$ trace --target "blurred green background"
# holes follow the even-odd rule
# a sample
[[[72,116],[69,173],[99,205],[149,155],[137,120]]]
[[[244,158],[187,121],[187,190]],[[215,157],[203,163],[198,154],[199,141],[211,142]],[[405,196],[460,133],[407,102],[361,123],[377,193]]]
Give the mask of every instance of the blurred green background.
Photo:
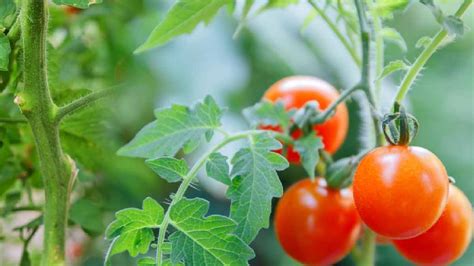
[[[323,21],[318,18],[301,34],[301,24],[311,8],[305,3],[285,9],[268,11],[249,19],[247,26],[236,39],[231,38],[239,20],[223,11],[207,28],[202,25],[192,34],[181,37],[162,47],[139,55],[132,55],[133,50],[143,42],[173,1],[139,0],[106,0],[104,4],[96,5],[77,15],[65,15],[63,8],[52,8],[51,31],[51,42],[56,49],[60,82],[72,89],[98,89],[119,84],[120,95],[108,102],[106,120],[100,127],[106,129],[102,141],[107,143],[99,154],[94,147],[83,147],[91,152],[88,164],[82,167],[90,170],[81,172],[76,193],[101,209],[106,214],[93,217],[101,228],[112,220],[114,211],[127,207],[139,207],[146,195],[167,203],[167,196],[176,189],[176,185],[164,182],[145,167],[143,161],[116,157],[114,151],[133,137],[140,128],[153,119],[153,109],[175,103],[190,104],[210,94],[222,105],[230,108],[223,119],[230,132],[248,127],[239,112],[244,108],[255,103],[272,83],[288,75],[313,75],[324,79],[343,90],[358,82],[359,72],[344,49]],[[474,32],[468,31],[462,38],[445,47],[433,56],[414,85],[407,104],[422,125],[414,144],[425,147],[434,152],[444,163],[450,175],[456,178],[457,185],[474,201],[474,95]],[[408,52],[404,53],[395,45],[389,43],[386,47],[387,61],[401,58],[412,62],[420,50],[414,47],[419,37],[432,35],[439,29],[428,9],[415,2],[406,13],[396,15],[388,24],[400,31],[408,46]],[[290,265],[294,264],[282,251],[271,229],[261,231],[253,246],[257,254],[251,265]],[[93,238],[77,238],[83,249],[74,261],[78,265],[101,265],[107,243],[100,234]],[[211,213],[227,213],[229,202],[221,197],[226,189],[201,177],[201,186],[190,192],[190,196],[201,196],[211,200]],[[347,104],[351,110],[350,131],[347,141],[336,156],[341,157],[355,153],[359,147],[358,141],[361,130],[357,102],[353,101]],[[410,264],[389,245],[378,247],[377,265],[406,265]],[[402,76],[395,74],[383,82],[382,106],[387,109]],[[280,175],[285,187],[306,176],[301,169],[291,168]],[[471,265],[474,260],[474,248],[472,243],[469,250],[455,265]],[[133,263],[125,256],[117,256],[112,260],[118,265],[129,265]],[[452,11],[459,5],[460,0],[442,4],[444,9]],[[474,26],[472,9],[465,18],[468,28]],[[351,265],[350,257],[340,264]],[[192,154],[188,160],[195,160]]]

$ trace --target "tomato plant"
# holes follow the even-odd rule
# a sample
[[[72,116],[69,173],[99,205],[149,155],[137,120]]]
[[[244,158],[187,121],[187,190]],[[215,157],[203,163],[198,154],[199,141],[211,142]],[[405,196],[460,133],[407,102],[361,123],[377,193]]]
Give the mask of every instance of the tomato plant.
[[[432,14],[439,30],[433,37],[421,37],[415,46],[421,52],[410,62],[414,53],[402,54],[403,59],[385,63],[386,45],[395,42],[405,53],[410,43],[389,22],[411,6],[409,0],[392,1],[204,0],[177,0],[167,10],[166,1],[83,0],[0,0],[0,195],[1,241],[6,243],[7,264],[38,265],[94,264],[100,255],[105,265],[247,265],[255,258],[263,264],[274,265],[276,260],[291,259],[269,244],[279,243],[290,257],[307,264],[331,264],[343,260],[365,266],[376,263],[376,234],[390,238],[403,255],[418,263],[451,263],[459,258],[470,243],[472,207],[459,190],[449,187],[446,166],[452,174],[454,152],[442,155],[443,163],[427,149],[409,145],[419,126],[418,120],[407,112],[406,95],[434,53],[443,45],[462,37],[465,29],[463,18],[473,0],[462,0],[454,14],[448,14],[432,0],[420,1]],[[264,41],[267,35],[251,31],[255,16],[297,4],[309,11],[299,36],[280,34],[288,27],[271,23],[272,32],[280,36],[281,42]],[[154,52],[149,51],[210,22],[225,9],[232,19],[238,16],[232,43],[228,31],[233,23],[219,23],[218,35],[232,45],[224,49],[217,40],[206,36],[206,54],[199,43],[171,46]],[[327,26],[331,46],[315,45],[303,32],[316,21]],[[192,104],[168,104],[151,112],[152,107],[176,98],[174,93],[185,89],[186,102],[198,92],[203,98]],[[420,124],[434,120],[437,127],[426,131],[436,132],[455,116],[450,112],[444,117],[438,114],[420,120]],[[227,201],[217,199],[206,194],[210,185],[215,185]],[[242,111],[245,123],[220,105],[223,100],[230,104],[230,112]],[[401,84],[383,80],[396,71],[401,74]],[[219,68],[202,67],[211,57],[218,58]],[[279,179],[285,175],[295,177],[310,176],[286,188],[293,179]],[[244,54],[240,59],[224,57],[228,50]],[[462,138],[449,131],[449,147]],[[441,108],[425,94],[431,112]],[[81,246],[72,241],[74,232],[81,232]],[[426,257],[428,248],[436,250],[439,257]],[[229,76],[214,70],[230,66]],[[279,200],[272,223],[272,202]],[[413,102],[413,112],[419,114],[419,102]],[[189,53],[182,52],[180,47],[199,49]],[[142,203],[141,208],[123,208],[138,202]],[[422,146],[435,150],[427,140]],[[109,246],[101,245],[104,234]],[[259,234],[273,224],[275,229]],[[271,256],[261,256],[271,248]],[[246,84],[242,90],[230,90]],[[208,82],[195,82],[202,77]],[[445,70],[436,74],[445,77]],[[289,161],[295,163],[288,171]],[[269,88],[265,93],[257,88]]]
[[[304,179],[293,185],[286,191],[278,203],[274,219],[277,238],[286,252],[301,263],[313,265],[329,265],[338,262],[348,254],[355,244],[361,227],[361,222],[354,205],[351,188],[336,190],[328,188],[324,178],[317,178],[316,180]]]
[[[412,262],[422,265],[449,265],[459,258],[466,250],[472,238],[472,207],[470,202],[461,190],[454,185],[450,185],[448,198],[446,206],[441,216],[435,224],[426,232],[414,238],[402,240],[394,240],[393,242],[397,250]]]
[[[354,195],[355,203],[363,221],[376,233],[389,238],[410,238],[418,235],[428,230],[439,218],[446,204],[448,188],[448,178],[445,168],[439,159],[429,151],[421,147],[405,146],[387,146],[377,148],[366,155],[361,161],[355,173],[354,180]]]

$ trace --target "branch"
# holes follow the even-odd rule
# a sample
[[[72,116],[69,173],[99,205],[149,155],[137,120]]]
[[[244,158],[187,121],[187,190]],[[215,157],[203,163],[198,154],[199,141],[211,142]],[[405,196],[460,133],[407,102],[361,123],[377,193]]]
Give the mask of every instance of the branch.
[[[338,28],[330,19],[322,9],[315,4],[313,0],[308,0],[309,3],[314,9],[323,19],[331,29],[336,35],[341,42],[349,53],[352,58],[356,64],[356,65],[360,67],[361,65],[361,61],[357,53]]]
[[[443,40],[447,37],[448,33],[444,28],[437,33],[429,44],[422,52],[418,57],[415,62],[408,71],[404,77],[396,95],[393,106],[393,107],[396,112],[396,105],[400,106],[403,100],[414,81],[423,67],[426,63],[431,57],[441,44]],[[472,0],[464,0],[464,1],[455,14],[456,17],[460,18],[467,10],[472,3]]]
[[[27,123],[27,120],[24,118],[14,118],[4,117],[0,117],[0,123],[7,123],[11,124],[20,123]]]
[[[116,90],[112,88],[108,88],[110,89],[105,89],[98,91],[93,92],[70,103],[64,106],[59,108],[57,112],[55,117],[55,121],[58,123],[66,116],[71,114],[107,96],[111,94]]]

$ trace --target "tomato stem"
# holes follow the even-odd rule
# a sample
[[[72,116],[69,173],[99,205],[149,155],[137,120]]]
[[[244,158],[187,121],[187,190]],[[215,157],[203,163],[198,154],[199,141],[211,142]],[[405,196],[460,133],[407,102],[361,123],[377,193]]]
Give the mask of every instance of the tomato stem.
[[[48,0],[23,0],[20,13],[22,47],[23,51],[23,74],[24,88],[16,96],[15,101],[27,119],[34,137],[45,189],[45,202],[43,211],[44,233],[43,243],[42,265],[65,265],[65,236],[68,220],[68,212],[70,191],[76,174],[74,163],[62,150],[59,137],[59,126],[54,120],[57,108],[52,99],[48,84],[46,42],[48,27]]]
[[[448,36],[448,32],[444,29],[441,29],[433,38],[432,40],[421,53],[410,68],[405,75],[396,95],[393,106],[395,108],[396,104],[401,105],[402,102],[413,83],[416,78],[419,74],[423,67],[440,46],[445,38]],[[462,17],[472,3],[472,0],[464,0],[464,1],[454,15],[459,18]]]

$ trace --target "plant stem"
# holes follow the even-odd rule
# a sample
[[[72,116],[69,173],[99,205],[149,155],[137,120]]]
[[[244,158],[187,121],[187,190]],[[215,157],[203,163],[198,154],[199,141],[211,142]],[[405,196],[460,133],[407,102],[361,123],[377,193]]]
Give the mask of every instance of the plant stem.
[[[356,64],[356,65],[360,67],[361,65],[361,61],[355,50],[347,40],[342,33],[326,14],[325,11],[315,4],[313,0],[308,0],[309,3],[314,9],[322,18],[336,35],[341,42],[349,53],[352,58]]]
[[[163,220],[160,226],[157,243],[156,262],[158,266],[162,266],[163,260],[162,256],[163,254],[162,247],[165,239],[165,235],[170,221],[170,212],[173,206],[182,199],[187,189],[197,174],[199,170],[203,167],[212,153],[216,152],[228,144],[234,141],[246,138],[253,135],[259,134],[265,132],[264,130],[248,130],[250,131],[245,131],[229,136],[225,138],[219,143],[202,156],[194,165],[183,179],[166,212]]]
[[[64,117],[85,107],[111,94],[116,90],[112,89],[104,89],[102,90],[93,92],[70,103],[64,106],[59,108],[55,117],[56,122],[59,123]]]
[[[335,101],[332,102],[321,114],[317,116],[314,122],[319,123],[321,123],[325,121],[332,115],[334,111],[340,103],[344,102],[350,95],[358,89],[361,87],[357,86],[352,87],[352,88],[344,90]]]
[[[9,123],[13,124],[22,123],[27,123],[27,120],[23,118],[16,118],[4,117],[0,117],[0,123]]]
[[[442,29],[435,35],[431,41],[422,52],[418,57],[414,63],[407,72],[397,92],[393,105],[395,108],[396,104],[401,105],[402,102],[414,81],[423,67],[442,43],[443,40],[447,37],[448,33],[446,30]],[[459,18],[464,14],[472,3],[472,0],[464,0],[464,1],[454,15]]]
[[[52,100],[48,86],[46,48],[48,13],[48,0],[23,0],[20,17],[23,54],[24,89],[17,94],[16,101],[31,127],[34,137],[38,153],[45,191],[44,220],[44,242],[42,258],[42,265],[47,266],[65,265],[65,234],[67,223],[70,187],[70,183],[74,176],[72,163],[62,151],[59,139],[59,129],[54,118],[57,108]]]

